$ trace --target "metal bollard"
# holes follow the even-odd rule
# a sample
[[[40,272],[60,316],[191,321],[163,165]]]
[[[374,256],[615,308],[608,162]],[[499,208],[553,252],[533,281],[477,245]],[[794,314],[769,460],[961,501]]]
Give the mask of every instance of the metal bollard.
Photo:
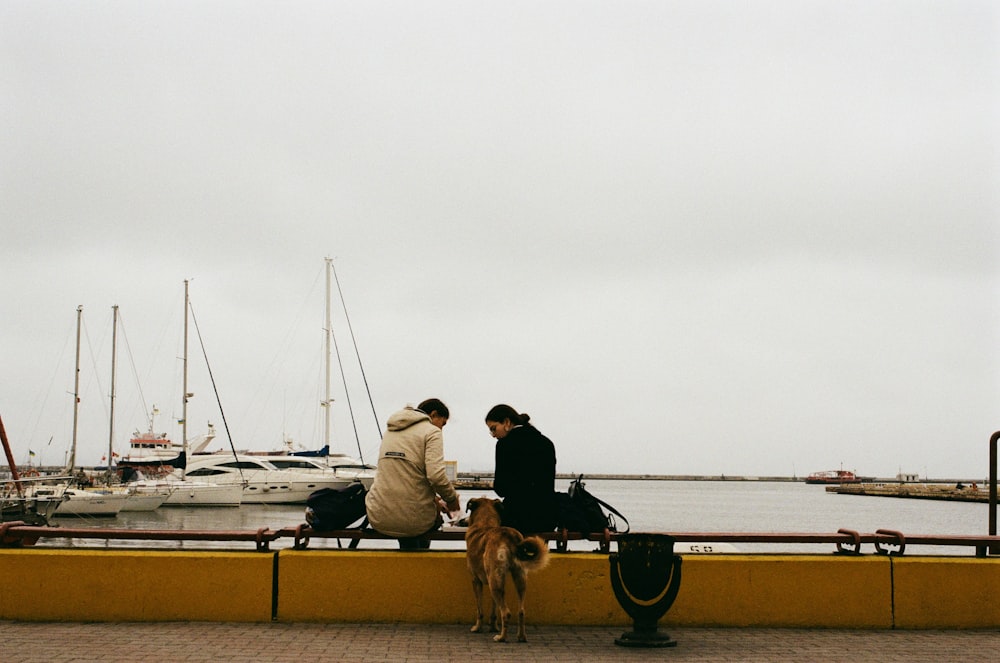
[[[609,555],[611,584],[618,602],[634,622],[633,630],[626,632],[614,640],[617,645],[635,647],[676,647],[677,641],[658,631],[657,623],[673,604],[679,591],[681,580],[681,557],[673,553],[675,538],[665,534],[641,533],[621,534],[617,539],[618,552]]]

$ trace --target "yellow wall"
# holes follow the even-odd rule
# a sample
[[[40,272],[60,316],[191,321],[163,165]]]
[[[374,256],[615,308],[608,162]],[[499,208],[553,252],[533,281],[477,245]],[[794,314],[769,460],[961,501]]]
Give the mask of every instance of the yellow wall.
[[[287,550],[279,553],[279,586],[277,619],[281,621],[357,621],[447,623],[474,623],[476,612],[470,576],[466,567],[464,553],[444,552],[403,553],[396,551],[343,551],[338,553]],[[606,554],[574,553],[569,555],[552,555],[548,568],[529,575],[525,607],[528,620],[534,623],[571,624],[630,624],[629,620],[614,598],[608,577],[609,563]],[[509,607],[515,609],[517,596],[512,584],[508,581],[507,595]],[[488,598],[484,598],[484,612],[488,612]]]
[[[471,624],[475,617],[474,600],[463,551],[404,553],[398,551],[286,550],[271,553],[249,552],[25,549],[0,549],[0,619],[74,621],[155,621],[178,620],[237,621],[393,622]],[[684,555],[679,598],[661,623],[665,626],[786,626],[852,628],[1000,628],[1000,558],[768,555]],[[595,553],[553,554],[548,568],[529,575],[526,611],[528,624],[631,625],[611,590],[609,557]],[[515,592],[508,582],[508,605],[514,608]]]
[[[892,590],[889,558],[864,556],[772,555],[709,556],[683,557],[681,588],[675,604],[664,620],[663,624],[718,626],[763,626],[892,627]]]
[[[0,550],[0,618],[33,621],[156,621],[183,620],[232,621],[271,621],[273,555],[248,552],[181,552],[13,549]]]
[[[896,588],[895,609],[896,625],[901,628],[992,628],[1000,626],[1000,559],[948,558],[901,558],[894,559],[894,583]]]

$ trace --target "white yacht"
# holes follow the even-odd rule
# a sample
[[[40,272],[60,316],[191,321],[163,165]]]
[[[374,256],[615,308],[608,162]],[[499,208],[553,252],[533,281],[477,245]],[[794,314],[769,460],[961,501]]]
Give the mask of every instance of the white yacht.
[[[328,467],[321,460],[294,456],[258,456],[220,452],[220,453],[194,455],[188,460],[185,476],[189,479],[196,479],[215,483],[241,486],[243,491],[242,503],[289,504],[304,504],[311,493],[322,488],[342,488],[359,479],[368,488],[374,480],[374,471],[359,463],[352,463],[350,467]],[[273,461],[281,463],[284,469],[278,467]]]

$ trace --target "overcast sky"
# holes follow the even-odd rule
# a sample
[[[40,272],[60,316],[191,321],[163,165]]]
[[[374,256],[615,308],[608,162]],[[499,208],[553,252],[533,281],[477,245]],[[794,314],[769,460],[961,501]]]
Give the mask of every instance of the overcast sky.
[[[526,413],[556,443],[559,472],[760,475],[793,475],[841,467],[876,476],[986,477],[989,436],[1000,427],[1000,275],[997,258],[1000,221],[1000,5],[991,0],[547,2],[195,2],[6,0],[0,4],[0,412],[18,461],[63,462],[71,436],[76,307],[84,306],[78,459],[96,465],[109,445],[112,305],[121,307],[116,386],[116,449],[159,407],[156,428],[179,439],[184,279],[234,445],[275,449],[286,436],[307,448],[321,446],[324,257],[333,257],[380,426],[395,409],[433,395],[451,405],[445,452],[464,469],[493,469],[493,441],[482,421],[488,408],[503,401]],[[379,435],[339,307],[334,323],[365,459],[374,459]],[[189,435],[215,423],[222,447],[226,433],[192,321]],[[339,373],[336,382],[334,449],[358,452]]]

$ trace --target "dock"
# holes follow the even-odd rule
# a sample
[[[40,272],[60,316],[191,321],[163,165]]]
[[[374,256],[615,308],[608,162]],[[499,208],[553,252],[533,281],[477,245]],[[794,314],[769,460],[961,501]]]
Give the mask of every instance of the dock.
[[[866,483],[831,485],[826,487],[826,491],[837,494],[939,500],[970,502],[989,502],[989,491],[985,489],[980,489],[977,483],[936,484],[922,483],[886,483]]]
[[[454,488],[458,490],[478,490],[491,491],[493,488],[493,484],[492,480],[485,480],[477,478],[460,478],[453,482]]]

